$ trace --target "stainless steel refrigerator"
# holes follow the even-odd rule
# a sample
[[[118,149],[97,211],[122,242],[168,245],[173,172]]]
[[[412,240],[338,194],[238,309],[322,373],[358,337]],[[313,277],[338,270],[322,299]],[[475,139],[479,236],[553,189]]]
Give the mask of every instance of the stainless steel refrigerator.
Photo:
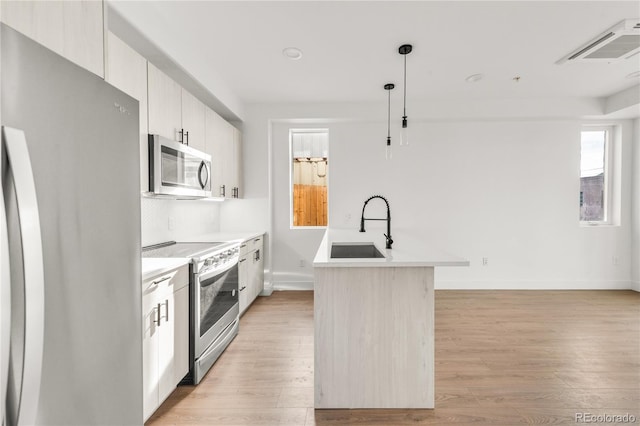
[[[0,43],[0,121],[2,125],[1,163],[2,191],[0,214],[0,267],[2,416],[4,425],[123,425],[142,424],[142,368],[139,159],[138,102],[104,81],[6,26],[1,24]]]

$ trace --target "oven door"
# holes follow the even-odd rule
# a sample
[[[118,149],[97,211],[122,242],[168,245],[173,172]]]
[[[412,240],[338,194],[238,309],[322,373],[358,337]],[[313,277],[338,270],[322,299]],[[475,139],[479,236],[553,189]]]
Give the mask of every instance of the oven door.
[[[238,264],[236,259],[228,262],[216,269],[194,274],[195,294],[193,317],[194,331],[194,358],[198,359],[201,355],[223,330],[239,316],[239,291]]]
[[[149,135],[149,154],[150,158],[149,169],[149,175],[150,191],[156,194],[193,198],[204,197],[211,197],[211,157],[207,154],[180,143],[155,135]]]

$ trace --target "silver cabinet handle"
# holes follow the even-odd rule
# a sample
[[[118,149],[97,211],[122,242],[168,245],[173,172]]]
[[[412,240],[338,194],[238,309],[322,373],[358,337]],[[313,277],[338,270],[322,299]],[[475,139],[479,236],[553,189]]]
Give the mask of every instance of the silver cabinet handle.
[[[17,207],[22,244],[24,272],[24,332],[22,372],[22,388],[19,395],[14,395],[17,400],[15,418],[9,420],[8,424],[35,424],[40,391],[44,338],[44,311],[45,307],[44,286],[43,255],[38,205],[32,168],[24,131],[7,127],[2,128],[2,141],[5,146],[17,201]]]
[[[152,285],[158,285],[158,284],[167,280],[171,279],[171,276],[167,276],[167,277],[162,278],[158,280],[152,282]]]
[[[258,242],[261,241],[261,238],[258,238],[254,239],[254,242]]]
[[[220,195],[221,197],[225,197],[226,195],[226,187],[225,185],[221,185],[220,190]]]
[[[244,262],[245,260],[246,262],[246,258],[242,258],[244,259],[240,259],[239,262],[240,263]]]
[[[168,299],[166,299],[164,304],[165,306],[165,310],[166,314],[165,319],[166,322],[169,322],[169,303]]]
[[[242,291],[246,289],[246,286],[244,286],[240,288],[239,291]]]
[[[155,320],[153,321],[157,324],[158,328],[161,324],[161,303],[158,303],[156,308],[155,311],[157,316]]]

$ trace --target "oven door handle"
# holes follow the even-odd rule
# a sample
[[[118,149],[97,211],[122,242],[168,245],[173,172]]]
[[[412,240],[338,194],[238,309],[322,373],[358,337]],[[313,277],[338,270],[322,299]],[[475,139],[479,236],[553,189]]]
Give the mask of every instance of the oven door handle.
[[[198,281],[202,281],[210,278],[214,276],[222,274],[230,270],[237,265],[237,260],[230,263],[225,264],[221,267],[206,271],[203,273],[198,273],[197,277]]]

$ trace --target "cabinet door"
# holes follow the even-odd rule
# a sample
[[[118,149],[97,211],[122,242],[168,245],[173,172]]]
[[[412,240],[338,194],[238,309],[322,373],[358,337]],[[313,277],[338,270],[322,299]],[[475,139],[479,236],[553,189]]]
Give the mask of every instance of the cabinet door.
[[[241,314],[245,311],[248,306],[250,302],[249,293],[251,292],[250,275],[251,262],[250,259],[251,253],[246,254],[248,255],[240,256],[239,261],[238,267],[239,281],[239,309]]]
[[[233,135],[233,142],[232,147],[233,153],[231,165],[232,165],[231,177],[232,183],[232,187],[236,189],[235,194],[236,198],[240,198],[241,190],[241,179],[242,171],[241,167],[242,161],[242,136],[240,131],[234,127],[232,127]]]
[[[149,191],[148,160],[148,128],[147,105],[147,60],[109,31],[108,35],[106,81],[139,101],[140,145],[140,172],[141,192]]]
[[[103,52],[104,44],[103,1],[63,1],[64,37],[63,56],[94,73],[104,78],[104,57]]]
[[[55,52],[84,68],[104,78],[103,45],[103,1],[3,1],[0,4],[3,22]]]
[[[251,282],[253,293],[251,300],[253,301],[262,291],[264,287],[264,266],[263,253],[262,246],[261,246],[253,252],[252,259],[251,278]]]
[[[158,355],[159,381],[158,390],[159,403],[160,405],[171,393],[176,388],[175,375],[175,302],[173,292],[163,294],[165,295],[159,299],[160,315],[161,322],[159,326],[160,332]]]
[[[222,187],[224,183],[223,174],[224,163],[223,148],[224,130],[220,123],[224,120],[218,114],[209,108],[206,108],[205,114],[206,118],[205,139],[205,151],[212,156],[212,168],[211,172],[212,186],[212,192],[214,197],[223,196]]]
[[[233,144],[233,127],[225,120],[212,110],[208,109],[207,112],[206,145],[207,145],[206,151],[212,155],[212,190],[215,195],[227,198],[232,198],[234,185],[232,168],[234,151]]]
[[[0,4],[2,16],[2,21],[11,27],[62,56],[64,49],[64,3],[60,1],[6,1],[2,0]]]
[[[159,70],[152,64],[148,62],[148,126],[150,134],[157,134],[172,140],[179,140],[180,137],[179,132],[182,128],[182,114],[181,109],[182,87],[165,74]]]
[[[143,402],[144,420],[148,419],[158,406],[159,388],[159,377],[158,373],[159,369],[158,361],[159,341],[159,336],[160,330],[157,324],[159,313],[157,309],[158,298],[155,291],[143,295],[142,301],[143,323]]]
[[[189,371],[189,287],[188,285],[178,290],[174,294],[174,303],[175,309],[174,320],[174,352],[175,358],[174,365],[175,373],[173,381],[174,385],[180,382]]]
[[[201,151],[206,151],[205,136],[205,105],[189,92],[182,88],[182,126],[185,132],[189,134],[184,137],[189,146]]]

